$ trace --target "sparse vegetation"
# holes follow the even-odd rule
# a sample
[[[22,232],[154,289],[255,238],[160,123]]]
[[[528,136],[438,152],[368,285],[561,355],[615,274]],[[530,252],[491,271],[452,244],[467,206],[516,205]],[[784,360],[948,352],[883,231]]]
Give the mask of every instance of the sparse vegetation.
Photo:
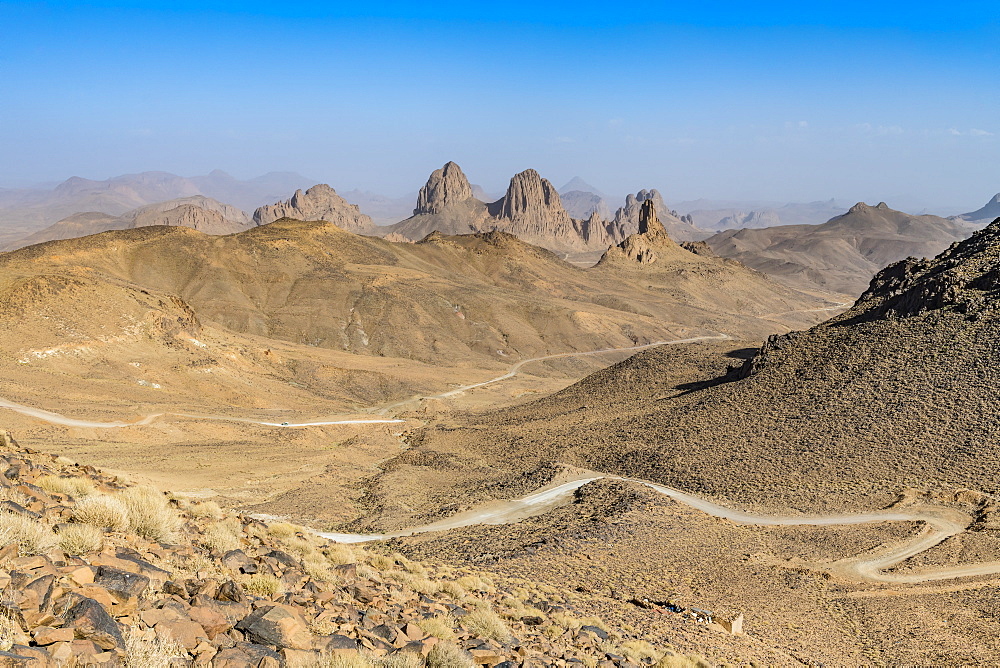
[[[125,647],[123,664],[125,668],[170,668],[177,665],[179,661],[186,657],[186,653],[182,647],[175,642],[156,635],[151,629],[149,633],[141,633],[127,625],[123,631]]]
[[[455,619],[450,615],[439,615],[423,619],[418,624],[424,632],[441,640],[451,640],[456,636],[454,631]]]
[[[57,538],[49,526],[24,516],[0,511],[0,545],[6,545],[13,542],[18,544],[19,553],[24,556],[42,554],[57,544]]]
[[[73,510],[73,517],[75,521],[115,531],[127,531],[130,525],[128,508],[118,498],[104,494],[98,494],[79,500]]]
[[[129,529],[142,537],[163,543],[167,543],[176,539],[176,532],[180,523],[177,514],[168,504],[166,497],[158,491],[149,487],[136,486],[128,488],[117,496],[127,509]]]
[[[247,578],[242,584],[248,593],[268,598],[274,596],[281,589],[281,583],[279,579],[270,574],[258,573]]]
[[[503,643],[508,641],[512,635],[510,629],[499,615],[490,608],[484,605],[471,612],[461,620],[462,625],[474,634]]]
[[[104,546],[104,532],[98,527],[88,524],[68,524],[58,534],[58,543],[60,548],[68,554],[73,555],[81,555],[98,551]]]
[[[93,482],[87,478],[47,475],[39,478],[36,482],[37,485],[47,492],[67,495],[78,500],[88,496],[95,492],[95,488]]]
[[[470,654],[453,643],[445,641],[437,643],[433,646],[428,654],[426,663],[429,668],[475,668],[475,665]]]

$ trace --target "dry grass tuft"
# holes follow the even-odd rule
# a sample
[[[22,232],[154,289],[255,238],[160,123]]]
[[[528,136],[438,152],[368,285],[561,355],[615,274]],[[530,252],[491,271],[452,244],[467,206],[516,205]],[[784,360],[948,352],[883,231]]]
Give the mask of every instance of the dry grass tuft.
[[[225,516],[224,512],[217,503],[210,501],[191,504],[185,510],[191,517],[201,519],[209,519],[220,520]]]
[[[160,492],[150,487],[138,486],[128,488],[117,496],[128,510],[129,529],[142,537],[162,543],[168,543],[176,540],[176,533],[179,528],[180,522],[177,514],[169,505],[167,498]]]
[[[278,578],[269,574],[259,573],[251,576],[242,583],[246,591],[251,594],[268,598],[274,596],[281,588],[281,583]]]
[[[695,655],[668,655],[663,657],[655,664],[657,668],[710,668],[711,664],[701,656]]]
[[[20,555],[25,556],[43,554],[57,545],[57,538],[48,526],[26,517],[5,512],[0,514],[0,545],[6,545],[17,542]]]
[[[438,586],[438,592],[445,594],[457,601],[461,600],[469,594],[457,581],[443,581]]]
[[[452,640],[455,636],[455,619],[449,614],[426,618],[416,623],[425,633],[441,640]]]
[[[335,566],[340,565],[356,563],[358,559],[357,555],[351,546],[344,544],[333,544],[324,549],[325,555],[330,564]]]
[[[484,606],[476,609],[460,620],[462,626],[476,635],[503,643],[511,639],[512,633],[501,617],[488,607]]]
[[[173,641],[154,636],[149,637],[136,631],[131,627],[125,626],[123,635],[125,642],[123,667],[128,668],[168,668],[186,663],[187,654],[181,646]]]
[[[126,531],[129,527],[129,516],[128,509],[118,498],[103,494],[97,494],[79,500],[73,510],[73,519],[77,522],[115,531]]]
[[[39,478],[35,483],[44,490],[51,493],[65,494],[75,499],[81,499],[95,493],[95,487],[92,481],[86,478],[70,477],[62,477],[51,475],[46,475]]]
[[[426,661],[428,668],[475,668],[475,665],[470,654],[453,643],[447,642],[439,642],[434,645],[428,654]]]
[[[69,524],[58,533],[58,546],[68,554],[78,556],[101,550],[104,544],[104,533],[101,528],[88,524]]]
[[[274,538],[283,539],[291,538],[300,532],[300,528],[295,525],[285,522],[279,522],[268,525],[267,530],[267,534]]]
[[[201,538],[201,543],[209,549],[224,553],[233,550],[240,549],[242,545],[240,538],[242,532],[240,522],[234,518],[230,520],[211,523],[204,528]]]

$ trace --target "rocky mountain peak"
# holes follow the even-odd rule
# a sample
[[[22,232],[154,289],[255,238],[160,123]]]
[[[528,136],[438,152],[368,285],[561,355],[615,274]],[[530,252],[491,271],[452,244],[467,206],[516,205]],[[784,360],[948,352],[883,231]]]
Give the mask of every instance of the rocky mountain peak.
[[[654,200],[651,198],[643,201],[641,207],[639,214],[638,229],[639,234],[646,234],[655,235],[666,234],[664,227],[658,220]]]
[[[870,211],[871,207],[864,202],[858,202],[853,206],[849,209],[848,213],[862,213]]]
[[[305,191],[298,189],[289,200],[259,207],[253,214],[253,220],[256,225],[264,225],[284,217],[308,221],[324,220],[354,233],[365,234],[374,233],[375,227],[371,217],[361,213],[358,207],[349,203],[337,194],[333,188],[326,184],[317,184]]]
[[[432,172],[427,182],[419,192],[416,207],[413,211],[414,215],[431,214],[438,214],[450,205],[469,200],[474,197],[472,188],[467,178],[456,163],[449,161],[443,167]]]
[[[560,219],[564,217],[568,221],[569,217],[563,208],[558,192],[548,180],[543,178],[532,168],[512,176],[505,196],[502,201],[498,217],[514,220],[521,218],[555,217]]]

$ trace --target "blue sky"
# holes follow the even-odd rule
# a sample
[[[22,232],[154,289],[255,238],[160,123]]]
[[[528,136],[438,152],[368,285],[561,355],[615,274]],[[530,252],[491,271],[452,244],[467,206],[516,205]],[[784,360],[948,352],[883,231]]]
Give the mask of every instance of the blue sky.
[[[452,159],[489,190],[502,190],[511,174],[532,166],[560,186],[575,174],[611,194],[657,186],[670,201],[698,198],[884,200],[904,208],[980,205],[1000,189],[1000,14],[997,3],[613,3],[381,3],[125,2],[96,2],[0,3],[0,25],[6,26],[0,66],[0,186],[59,180],[74,175],[96,178],[152,169],[192,175],[219,168],[244,178],[275,170],[294,170],[343,190],[359,188],[395,195],[418,189],[431,170]]]

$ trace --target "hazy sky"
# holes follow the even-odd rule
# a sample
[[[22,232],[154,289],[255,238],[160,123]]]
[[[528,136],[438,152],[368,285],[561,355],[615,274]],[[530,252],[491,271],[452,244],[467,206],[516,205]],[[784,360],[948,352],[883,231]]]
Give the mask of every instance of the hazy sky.
[[[362,3],[147,2],[107,0],[100,2],[0,2],[0,150],[0,186],[59,180],[75,175],[98,179],[129,172],[159,169],[189,176],[220,168],[242,178],[270,171],[293,170],[344,190],[359,188],[395,195],[418,189],[431,170],[452,159],[487,190],[503,190],[510,175],[531,166],[560,186],[575,174],[611,194],[657,186],[671,202],[699,197],[798,200],[835,198],[915,206],[982,205],[1000,186],[1000,2],[699,2],[557,3],[482,2]]]

